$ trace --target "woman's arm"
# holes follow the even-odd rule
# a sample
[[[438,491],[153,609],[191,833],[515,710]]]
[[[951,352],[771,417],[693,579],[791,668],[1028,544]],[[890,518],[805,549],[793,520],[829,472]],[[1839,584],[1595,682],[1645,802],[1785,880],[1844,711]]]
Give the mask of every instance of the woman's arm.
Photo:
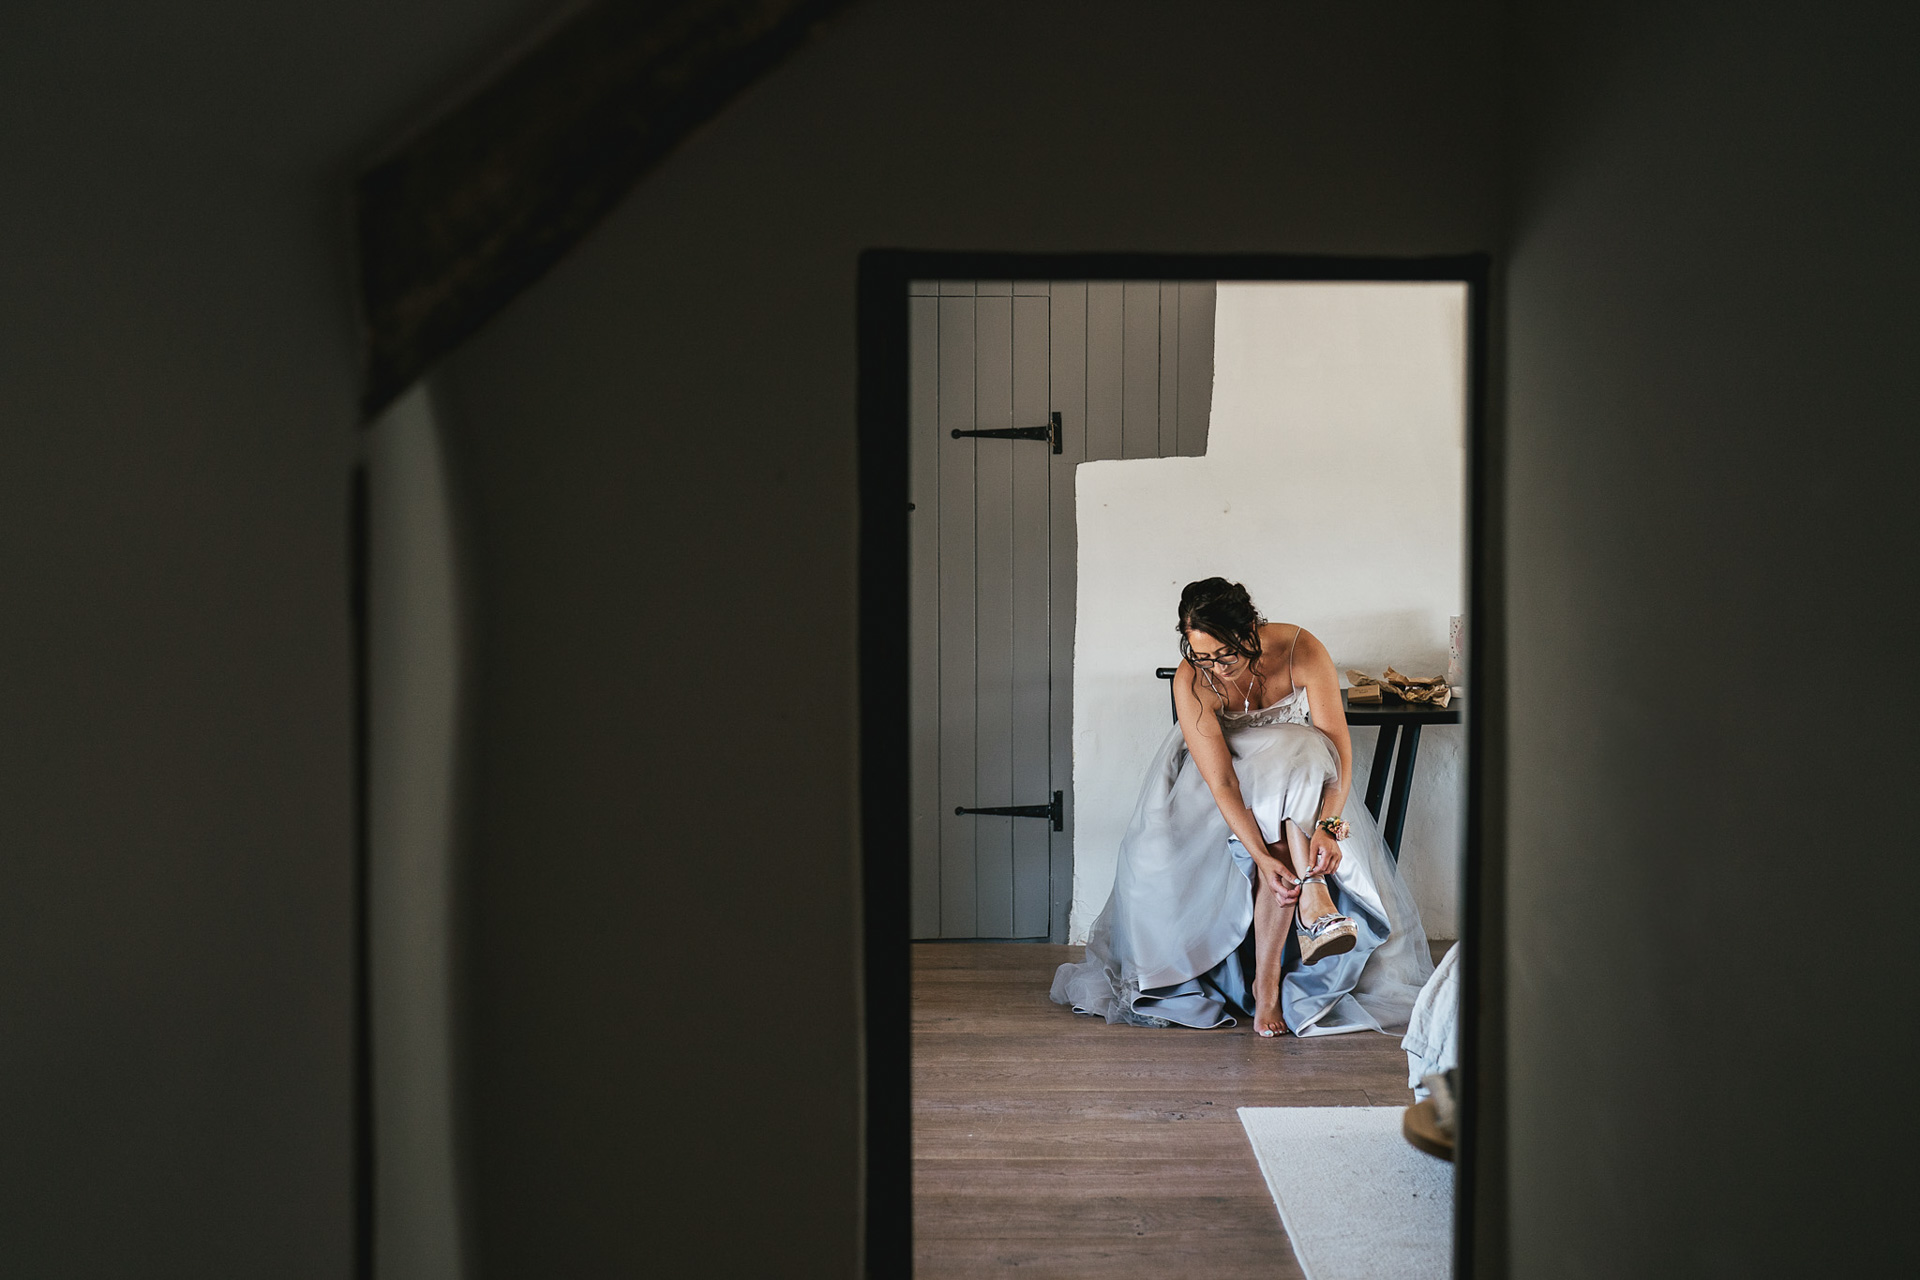
[[[1219,699],[1209,690],[1199,688],[1192,664],[1183,661],[1174,676],[1174,695],[1180,727],[1189,752],[1234,835],[1252,857],[1268,886],[1286,904],[1298,897],[1291,867],[1269,851],[1257,821],[1242,796],[1229,748],[1217,718]]]
[[[1302,628],[1294,652],[1294,678],[1306,689],[1312,724],[1330,738],[1338,755],[1338,774],[1325,786],[1315,821],[1342,815],[1349,795],[1353,771],[1353,756],[1350,730],[1345,719],[1337,672],[1327,648],[1316,638]],[[1316,825],[1311,833],[1309,861],[1313,871],[1336,872],[1343,858],[1338,843],[1326,830]]]

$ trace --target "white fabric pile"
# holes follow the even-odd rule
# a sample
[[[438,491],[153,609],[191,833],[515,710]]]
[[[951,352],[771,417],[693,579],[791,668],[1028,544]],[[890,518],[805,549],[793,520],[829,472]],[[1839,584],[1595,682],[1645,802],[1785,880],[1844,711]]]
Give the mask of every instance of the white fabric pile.
[[[1418,1100],[1427,1097],[1430,1090],[1421,1082],[1424,1076],[1443,1072],[1458,1065],[1459,994],[1458,965],[1459,946],[1457,942],[1447,952],[1420,991],[1413,1008],[1407,1033],[1401,1042],[1409,1061],[1409,1085]]]

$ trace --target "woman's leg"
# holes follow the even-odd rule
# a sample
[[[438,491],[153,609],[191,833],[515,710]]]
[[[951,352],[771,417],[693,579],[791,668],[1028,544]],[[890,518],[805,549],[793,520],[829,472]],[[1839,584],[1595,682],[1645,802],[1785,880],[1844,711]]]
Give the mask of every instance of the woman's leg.
[[[1283,905],[1257,872],[1253,877],[1255,946],[1255,970],[1253,982],[1255,1031],[1265,1035],[1274,1035],[1287,1030],[1278,1004],[1285,949],[1294,911],[1293,905]]]
[[[1291,819],[1283,819],[1283,837],[1288,850],[1288,860],[1294,868],[1295,875],[1303,877],[1309,873],[1311,860],[1310,844],[1307,833]],[[1303,921],[1311,922],[1324,915],[1337,912],[1330,893],[1324,884],[1315,883],[1303,885],[1297,908]]]

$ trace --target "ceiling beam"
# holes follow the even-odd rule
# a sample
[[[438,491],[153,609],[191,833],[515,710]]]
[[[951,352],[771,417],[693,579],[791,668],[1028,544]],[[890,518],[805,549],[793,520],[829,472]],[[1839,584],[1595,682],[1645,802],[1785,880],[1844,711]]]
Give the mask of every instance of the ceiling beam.
[[[356,182],[356,213],[365,355],[362,407],[369,419],[548,270],[686,137],[784,59],[849,0],[597,0],[563,23],[495,78],[365,170]]]

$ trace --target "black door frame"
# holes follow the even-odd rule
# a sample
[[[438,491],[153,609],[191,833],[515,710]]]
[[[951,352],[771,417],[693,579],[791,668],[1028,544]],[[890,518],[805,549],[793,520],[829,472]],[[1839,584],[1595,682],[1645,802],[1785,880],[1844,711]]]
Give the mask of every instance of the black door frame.
[[[1504,675],[1500,661],[1503,589],[1497,528],[1499,466],[1491,422],[1490,257],[1485,254],[1410,257],[1118,254],[1021,254],[869,250],[860,258],[858,290],[859,606],[859,702],[864,1071],[863,1197],[865,1275],[902,1277],[912,1273],[908,777],[908,284],[917,279],[1461,282],[1468,293],[1467,528],[1468,707],[1465,722],[1469,776],[1461,891],[1461,1082],[1457,1154],[1454,1275],[1465,1278],[1498,1263],[1504,1194],[1498,1160],[1504,1145],[1498,1098],[1503,1097],[1503,922],[1499,909],[1504,878],[1504,833],[1495,818],[1504,789],[1493,739],[1504,718]]]

